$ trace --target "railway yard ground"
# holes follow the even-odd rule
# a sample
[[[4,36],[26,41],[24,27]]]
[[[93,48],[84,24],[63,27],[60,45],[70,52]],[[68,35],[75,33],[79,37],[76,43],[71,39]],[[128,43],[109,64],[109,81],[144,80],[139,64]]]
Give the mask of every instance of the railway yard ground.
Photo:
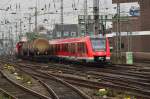
[[[42,63],[12,58],[4,57],[0,59],[0,99],[56,99],[150,99],[150,63],[136,63],[133,65],[103,65],[97,64],[93,66],[88,64],[78,64],[60,63],[52,62],[46,63]]]

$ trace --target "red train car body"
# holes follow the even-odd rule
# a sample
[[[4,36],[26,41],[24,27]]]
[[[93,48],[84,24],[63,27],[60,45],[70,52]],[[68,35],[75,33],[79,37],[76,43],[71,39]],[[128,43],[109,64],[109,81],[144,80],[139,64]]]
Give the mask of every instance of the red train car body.
[[[110,60],[110,48],[108,38],[102,37],[93,37],[88,36],[84,37],[74,38],[69,38],[63,39],[53,40],[49,42],[51,50],[51,54],[52,58],[53,56],[55,57],[71,59],[76,60],[80,60],[88,62],[95,61],[93,62],[98,61],[105,61]]]

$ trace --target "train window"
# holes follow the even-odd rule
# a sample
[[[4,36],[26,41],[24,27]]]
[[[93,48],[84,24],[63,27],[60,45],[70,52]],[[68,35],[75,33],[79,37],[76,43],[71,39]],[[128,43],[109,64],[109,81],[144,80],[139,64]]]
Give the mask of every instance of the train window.
[[[59,43],[59,53],[61,51],[61,47]]]
[[[77,49],[79,53],[86,53],[86,50],[85,43],[81,42],[83,43],[78,43],[78,48]]]
[[[62,46],[63,45],[59,44],[59,52],[62,52]]]
[[[64,52],[64,44],[61,44],[62,52]]]
[[[55,51],[57,54],[57,43],[55,46]]]
[[[79,44],[82,46],[80,46],[81,48],[81,53],[84,53],[84,43]]]
[[[60,51],[59,50],[59,45],[57,43],[56,48],[56,52]]]
[[[67,43],[68,47],[68,52],[71,53],[72,49],[70,42],[68,45]]]
[[[52,52],[50,53],[54,54],[55,52],[55,45],[51,45],[52,49]]]
[[[69,49],[69,44],[66,44],[66,50],[68,53]]]
[[[77,52],[80,53],[86,53],[86,47],[85,43],[81,42],[83,43],[78,43],[77,46]]]
[[[73,46],[74,45],[70,44],[70,53],[73,53]]]
[[[64,44],[64,52],[68,52],[68,44]]]
[[[61,44],[59,44],[59,52],[62,51],[61,48]]]
[[[80,43],[77,43],[77,52],[80,53]]]
[[[84,42],[83,44],[83,52],[85,55],[86,51],[86,46]]]
[[[72,53],[73,53],[73,46],[70,42],[69,47],[69,52]]]
[[[54,45],[51,45],[52,51],[53,52],[49,52],[53,54],[54,52]]]
[[[56,49],[57,51],[56,46],[57,45],[54,45],[54,49],[55,53],[57,52]]]
[[[91,42],[92,44],[93,50],[97,51],[98,50],[105,50],[106,48],[106,39],[102,38],[91,38]]]
[[[124,43],[121,43],[121,49],[124,49],[125,45],[124,47]]]
[[[57,44],[57,52],[59,52],[59,44]]]
[[[78,49],[77,49],[80,54],[81,52],[81,43],[78,43]]]
[[[78,43],[75,43],[75,53],[79,53],[77,52],[78,48]]]
[[[75,44],[72,43],[71,46],[71,50],[72,54],[75,54]]]
[[[65,44],[62,44],[62,51],[65,52]]]

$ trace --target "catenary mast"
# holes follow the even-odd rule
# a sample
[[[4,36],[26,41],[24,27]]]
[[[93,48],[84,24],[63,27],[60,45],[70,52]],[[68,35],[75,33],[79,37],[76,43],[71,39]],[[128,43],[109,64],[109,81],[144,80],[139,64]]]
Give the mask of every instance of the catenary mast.
[[[94,22],[94,35],[98,35],[100,31],[99,18],[99,0],[93,0],[93,8]]]

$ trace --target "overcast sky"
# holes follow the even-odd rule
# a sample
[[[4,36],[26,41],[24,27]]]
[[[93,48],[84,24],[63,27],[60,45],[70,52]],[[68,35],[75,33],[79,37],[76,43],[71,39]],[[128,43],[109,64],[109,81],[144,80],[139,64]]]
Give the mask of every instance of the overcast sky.
[[[36,1],[38,2],[38,10],[39,14],[51,12],[56,13],[60,13],[60,1],[62,0],[4,0],[0,0],[1,1],[0,5],[0,9],[6,9],[9,7],[8,11],[5,11],[1,10],[0,13],[1,21],[8,20],[11,22],[15,22],[19,20],[17,19],[21,19],[23,22],[23,26],[24,30],[28,30],[28,21],[29,13],[34,14],[34,9],[30,9],[28,8],[35,7],[36,3]],[[83,6],[84,0],[64,0],[64,23],[77,23],[78,21],[78,16],[79,14],[83,14]],[[45,14],[47,15],[42,15],[38,16],[38,25],[44,25],[48,27],[46,28],[52,28],[54,23],[60,23],[60,14]],[[105,13],[115,13],[114,8],[113,10],[114,5],[112,5],[112,0],[100,0],[99,6],[100,8],[100,12],[104,14]],[[89,14],[91,14],[93,5],[93,0],[88,0],[88,8]],[[124,9],[129,8],[124,5],[123,4],[122,9]],[[32,17],[32,23],[34,23],[34,17]],[[45,19],[49,20],[45,22],[44,21]],[[32,30],[34,27],[34,25],[32,25]],[[18,14],[12,14],[10,13],[15,13],[14,12]],[[105,9],[108,8],[107,10]],[[76,9],[78,10],[73,10]]]
[[[35,7],[36,3],[36,0],[0,0],[1,1],[0,8],[6,9],[6,8],[11,6],[11,10],[10,8],[9,12],[13,12],[16,11],[16,7],[18,9],[18,13],[28,13],[33,11],[34,10],[29,10],[30,7]],[[83,4],[84,0],[64,0],[64,14],[65,12],[64,16],[65,22],[68,23],[74,21],[74,23],[77,19],[77,14],[81,14],[81,12],[83,9]],[[37,0],[38,2],[38,9],[40,12],[56,12],[56,10],[59,14],[60,10],[60,0]],[[112,7],[110,6],[111,4],[111,0],[100,0],[100,10],[101,8]],[[90,13],[92,10],[92,6],[93,6],[92,4],[93,0],[88,0],[88,9]],[[48,16],[54,18],[54,20],[58,21],[60,16],[58,15],[50,15],[52,16]],[[42,11],[40,9],[44,8],[46,8]],[[76,8],[79,10],[72,10]],[[4,11],[1,11],[1,13],[4,13]],[[5,14],[1,15],[4,17],[6,16],[4,16]],[[19,9],[20,7],[20,11]],[[70,12],[72,13],[69,13]],[[17,16],[18,18],[18,15]]]

